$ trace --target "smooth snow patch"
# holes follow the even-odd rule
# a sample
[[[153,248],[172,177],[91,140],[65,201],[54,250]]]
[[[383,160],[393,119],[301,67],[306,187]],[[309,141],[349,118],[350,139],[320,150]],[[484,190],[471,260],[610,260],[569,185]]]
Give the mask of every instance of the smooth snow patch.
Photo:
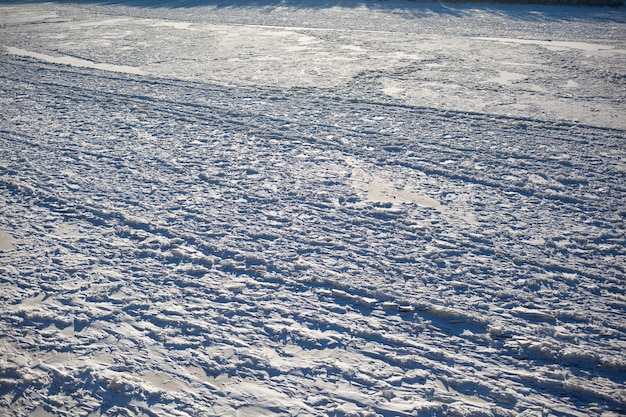
[[[434,208],[440,211],[444,211],[439,201],[433,198],[423,194],[418,194],[404,188],[399,187],[386,181],[377,175],[371,173],[367,173],[360,168],[355,168],[352,174],[353,187],[365,193],[369,201],[381,203],[391,203],[395,204],[402,203],[414,203],[420,206],[425,207]]]
[[[391,184],[378,177],[374,176],[370,182],[362,184],[367,192],[368,199],[375,202],[392,203],[412,202],[424,207],[428,207],[435,208],[441,211],[441,205],[439,201],[431,197],[425,195],[417,194],[405,189],[397,189]]]
[[[52,417],[56,415],[57,414],[50,413],[41,407],[39,407],[30,413],[30,416],[33,417]]]
[[[298,409],[305,409],[310,412],[311,410],[299,398],[292,398],[284,393],[273,389],[255,381],[251,380],[244,380],[225,387],[231,397],[244,400],[250,405],[244,408],[245,412],[237,415],[269,415],[265,412],[273,408]],[[255,407],[252,410],[247,407]],[[251,411],[257,412],[250,414]],[[262,409],[263,413],[259,413]],[[235,380],[230,381],[235,383]]]
[[[92,22],[88,22],[79,24],[78,26],[83,27],[102,26],[115,25],[122,22],[127,22],[131,20],[131,18],[114,18],[112,19],[100,20]]]
[[[159,372],[147,371],[142,374],[141,377],[142,378],[156,387],[163,390],[170,391],[180,391],[180,387],[176,380],[168,373],[163,372]]]
[[[394,98],[401,98],[405,90],[405,88],[399,87],[390,81],[385,81],[387,82],[383,82],[383,86],[382,91],[384,94]]]
[[[9,251],[13,249],[13,237],[8,233],[4,231],[0,231],[0,251]]]
[[[610,50],[615,53],[626,53],[626,50],[620,49],[615,49],[612,45],[607,45],[583,42],[565,41],[538,40],[505,38],[487,37],[474,37],[474,39],[483,40],[530,45],[545,46],[552,50],[572,49],[576,49],[588,52],[593,52]]]
[[[18,56],[28,57],[56,64],[69,65],[69,66],[90,68],[107,71],[133,74],[138,75],[145,75],[145,72],[136,67],[103,63],[96,63],[91,61],[68,56],[60,56],[56,57],[48,55],[13,47],[4,46],[7,53]]]
[[[79,24],[79,26],[84,27],[109,26],[128,23],[132,20],[136,20],[136,23],[146,24],[146,26],[155,27],[169,27],[177,29],[190,30],[197,30],[191,27],[192,23],[190,22],[186,22],[162,19],[142,19],[120,18],[109,19],[89,22]]]
[[[381,174],[369,172],[366,172],[355,158],[345,158],[346,162],[352,167],[351,181],[354,188],[364,195],[366,200],[375,203],[391,204],[391,206],[383,210],[386,214],[397,213],[400,208],[399,204],[415,204],[421,207],[432,208],[441,213],[454,216],[470,224],[477,224],[476,216],[466,208],[461,210],[455,209],[451,209],[442,205],[440,201],[430,196],[407,189],[405,185],[399,182],[390,182],[383,178]]]
[[[153,23],[149,26],[156,27],[169,27],[182,30],[198,30],[196,29],[191,27],[192,23],[190,22],[173,21],[165,20],[158,20]]]
[[[270,417],[280,415],[268,410],[270,409],[254,406],[245,406],[237,409],[237,417],[255,417],[259,416]]]
[[[514,82],[522,80],[527,78],[527,76],[523,74],[516,73],[505,71],[499,71],[499,76],[490,79],[489,81],[494,82],[505,85],[512,85]]]

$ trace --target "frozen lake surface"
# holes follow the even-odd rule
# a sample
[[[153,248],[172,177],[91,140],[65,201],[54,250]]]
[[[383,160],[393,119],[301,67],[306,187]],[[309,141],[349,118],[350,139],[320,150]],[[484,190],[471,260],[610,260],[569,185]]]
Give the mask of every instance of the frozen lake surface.
[[[170,4],[113,2],[0,4],[0,414],[11,416],[288,416],[616,416],[626,414],[626,117],[626,10],[535,6],[453,5],[394,2],[315,4],[311,2]]]

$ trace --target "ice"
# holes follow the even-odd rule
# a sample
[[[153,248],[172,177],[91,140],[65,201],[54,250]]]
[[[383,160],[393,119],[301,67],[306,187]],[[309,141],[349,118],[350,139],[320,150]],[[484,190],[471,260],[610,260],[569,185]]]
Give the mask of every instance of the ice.
[[[512,72],[504,71],[500,71],[498,77],[490,79],[488,81],[502,84],[506,85],[510,85],[521,80],[527,79],[527,75]]]
[[[68,56],[52,56],[13,47],[5,47],[7,53],[19,56],[33,58],[47,62],[72,66],[90,68],[116,72],[120,72],[141,75],[145,73],[140,68],[123,65],[118,65],[103,63],[98,63],[87,60],[77,58]]]
[[[396,1],[326,5],[287,2],[276,5],[247,2],[237,5],[145,2],[5,4],[0,6],[0,150],[0,414],[9,416],[206,415],[504,416],[521,415],[622,415],[625,409],[625,232],[623,79],[626,55],[624,9],[418,3]]]

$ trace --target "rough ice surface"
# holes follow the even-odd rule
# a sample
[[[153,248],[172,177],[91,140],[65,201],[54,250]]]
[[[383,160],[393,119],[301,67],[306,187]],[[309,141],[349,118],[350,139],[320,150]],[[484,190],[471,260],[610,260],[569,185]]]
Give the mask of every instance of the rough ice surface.
[[[4,3],[0,8],[0,414],[10,416],[589,416],[616,416],[626,414],[626,192],[626,13],[624,9],[371,2],[316,5],[309,3],[173,4],[112,3]]]

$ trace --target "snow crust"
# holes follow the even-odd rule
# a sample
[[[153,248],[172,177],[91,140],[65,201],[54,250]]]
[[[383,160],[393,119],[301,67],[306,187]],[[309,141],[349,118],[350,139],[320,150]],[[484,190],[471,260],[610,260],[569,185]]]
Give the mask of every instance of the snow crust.
[[[621,9],[383,3],[319,7],[305,3],[143,7],[125,2],[2,4],[0,8],[0,414],[10,416],[286,416],[519,416],[614,416],[626,414],[626,233],[626,160],[624,104],[626,93],[626,13]]]

